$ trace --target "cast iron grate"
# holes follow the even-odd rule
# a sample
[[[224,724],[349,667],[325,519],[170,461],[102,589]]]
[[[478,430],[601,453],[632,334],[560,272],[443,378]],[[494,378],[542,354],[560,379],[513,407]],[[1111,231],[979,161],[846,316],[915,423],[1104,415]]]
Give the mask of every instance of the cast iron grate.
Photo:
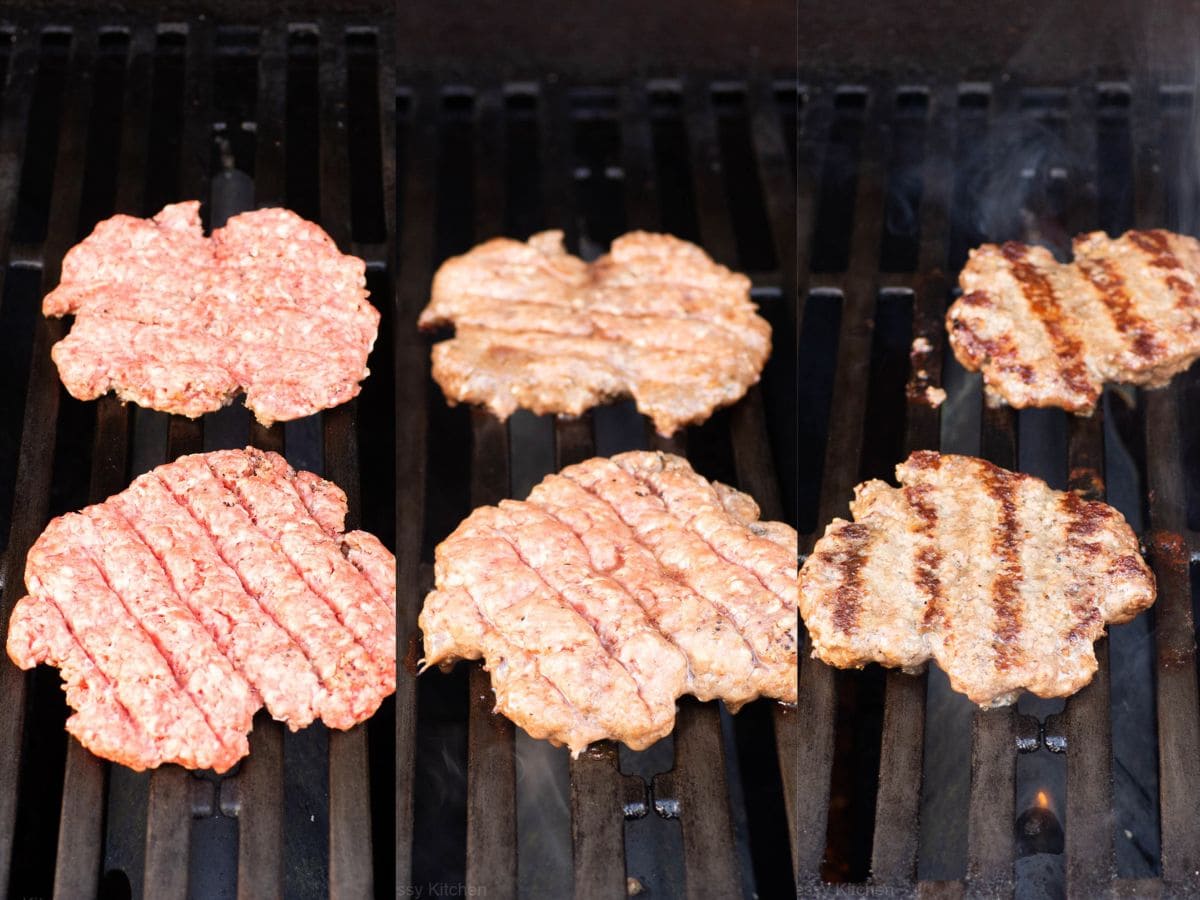
[[[135,475],[182,453],[252,444],[284,452],[294,464],[323,473],[348,491],[352,520],[392,545],[395,537],[392,269],[389,248],[393,189],[391,31],[379,23],[332,17],[260,27],[223,26],[199,17],[176,22],[74,17],[67,28],[19,18],[0,28],[3,105],[0,114],[0,337],[4,344],[0,450],[1,630],[22,590],[24,554],[49,517],[116,493]],[[13,897],[364,896],[390,880],[393,810],[385,786],[392,783],[393,739],[391,702],[367,725],[343,734],[317,726],[292,735],[261,713],[251,739],[252,754],[224,779],[171,767],[140,774],[102,763],[68,740],[61,726],[67,712],[55,672],[24,674],[3,664],[0,688],[0,890]],[[66,326],[40,317],[40,296],[57,282],[62,254],[99,220],[116,212],[149,215],[169,201],[201,198],[209,225],[256,205],[289,205],[322,224],[343,249],[366,258],[370,292],[383,317],[370,377],[357,401],[318,417],[263,430],[239,404],[196,422],[120,405],[110,397],[83,405],[63,393],[47,351]]]
[[[400,213],[397,384],[401,428],[398,456],[400,645],[409,649],[397,696],[397,884],[428,893],[433,886],[491,897],[537,896],[619,897],[640,887],[658,896],[785,896],[793,893],[788,812],[793,810],[797,716],[769,703],[754,704],[732,719],[714,704],[682,703],[676,733],[641,755],[601,743],[572,763],[565,752],[527,739],[493,712],[488,676],[477,666],[414,677],[419,648],[414,620],[431,581],[432,548],[476,505],[524,494],[546,474],[574,461],[637,447],[662,447],[686,453],[701,471],[750,491],[769,517],[795,521],[795,186],[790,155],[796,93],[792,84],[758,77],[716,83],[683,77],[611,84],[570,84],[552,80],[488,85],[411,83],[396,96]],[[519,413],[503,426],[486,414],[447,406],[428,374],[429,340],[414,330],[436,265],[481,240],[501,234],[522,238],[542,228],[562,228],[570,249],[592,258],[629,229],[667,230],[702,243],[717,260],[752,274],[756,298],[774,327],[775,350],[761,385],[742,403],[668,443],[652,435],[630,403],[603,407],[574,422]]]
[[[900,84],[884,80],[848,85],[829,81],[827,72],[801,86],[799,145],[800,441],[799,519],[802,557],[832,517],[845,516],[853,485],[868,477],[892,478],[892,467],[915,448],[974,453],[1098,498],[1108,494],[1140,531],[1159,584],[1159,601],[1150,615],[1112,632],[1097,648],[1101,668],[1092,684],[1064,704],[1024,698],[1017,707],[981,713],[950,696],[941,673],[838,672],[802,656],[797,717],[804,724],[795,762],[797,889],[802,896],[1012,896],[1191,895],[1200,889],[1200,832],[1193,813],[1200,782],[1200,735],[1191,566],[1197,560],[1194,403],[1200,374],[1194,370],[1159,392],[1108,391],[1103,408],[1088,420],[1056,412],[983,409],[979,377],[968,377],[945,350],[943,316],[968,248],[984,241],[1024,239],[1067,250],[1071,234],[1089,230],[1166,227],[1195,233],[1196,174],[1192,87],[1133,80],[1046,86],[1016,83]],[[934,348],[920,364],[951,394],[940,412],[906,396],[910,343],[920,335]],[[1052,810],[1041,832],[1029,825],[1039,804]]]

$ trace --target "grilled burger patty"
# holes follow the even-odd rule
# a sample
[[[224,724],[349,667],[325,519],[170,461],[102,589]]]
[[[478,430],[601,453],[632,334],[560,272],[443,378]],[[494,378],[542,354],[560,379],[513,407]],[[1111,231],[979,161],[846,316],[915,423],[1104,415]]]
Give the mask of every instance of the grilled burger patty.
[[[1093,645],[1107,623],[1126,622],[1155,601],[1155,580],[1139,553],[1137,540],[1121,514],[1106,504],[1086,501],[1073,493],[1055,491],[1033,476],[1013,473],[979,459],[920,451],[897,467],[898,489],[877,480],[858,485],[851,507],[854,521],[833,520],[800,571],[800,608],[817,658],[838,667],[860,667],[872,662],[913,670],[932,657],[949,676],[952,686],[985,708],[1009,704],[1024,688],[1044,697],[1070,695],[1089,682],[1097,666]]]
[[[716,408],[736,402],[758,380],[770,350],[770,327],[750,301],[750,280],[713,262],[699,247],[668,235],[633,232],[614,240],[610,253],[589,264],[565,252],[559,230],[534,235],[527,243],[506,239],[492,240],[446,262],[435,275],[431,301],[418,320],[423,329],[453,324],[456,336],[433,347],[433,375],[449,401],[482,404],[503,420],[519,407],[542,413],[577,415],[599,403],[630,394],[662,435],[707,419]]]
[[[446,665],[458,659],[485,659],[499,710],[533,736],[568,746],[576,755],[592,741],[612,737],[640,750],[672,731],[677,697],[688,692],[704,700],[723,698],[733,710],[761,695],[795,703],[797,690],[796,531],[781,523],[759,521],[759,507],[746,495],[697,475],[684,459],[663,453],[634,452],[582,462],[546,478],[525,500],[478,508],[436,550],[436,587],[426,598],[419,620],[424,640],[424,665]]]
[[[366,298],[364,261],[340,253],[325,231],[285,209],[262,209],[235,216],[208,238],[202,232],[198,201],[169,205],[151,220],[119,215],[104,221],[63,259],[61,284],[43,299],[45,316],[76,315],[70,334],[52,348],[52,355],[66,389],[77,399],[91,400],[110,391],[141,406],[192,417],[217,410],[245,391],[246,405],[263,424],[303,417],[345,402],[357,394],[377,332],[379,314]]]
[[[1047,249],[1013,242],[974,249],[959,279],[964,295],[949,308],[946,320],[950,343],[959,361],[970,370],[983,370],[988,401],[994,405],[1004,401],[1015,407],[1057,407],[1090,415],[1105,382],[1124,382],[1150,387],[1161,387],[1200,356],[1200,243],[1190,237],[1159,230],[1129,232],[1114,240],[1099,232],[1081,235],[1074,240],[1074,263],[1058,264]]]
[[[343,531],[347,498],[336,486],[308,472],[296,472],[277,454],[248,449],[185,456],[137,478],[127,489],[103,502],[53,520],[31,548],[26,565],[27,596],[15,604],[7,639],[8,656],[23,669],[45,662],[60,668],[72,714],[66,729],[95,754],[139,770],[167,763],[225,771],[247,752],[252,717],[261,706],[296,731],[318,718],[343,730],[369,717],[395,688],[395,558],[371,534]]]

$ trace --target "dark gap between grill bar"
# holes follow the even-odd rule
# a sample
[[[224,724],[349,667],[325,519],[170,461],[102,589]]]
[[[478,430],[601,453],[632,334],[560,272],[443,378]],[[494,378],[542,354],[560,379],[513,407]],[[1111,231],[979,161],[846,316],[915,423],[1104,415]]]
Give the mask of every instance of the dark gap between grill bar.
[[[62,323],[51,324],[37,315],[41,295],[57,280],[61,257],[70,242],[78,212],[79,193],[76,189],[82,177],[87,125],[86,76],[94,55],[94,42],[67,32],[43,32],[35,99],[47,100],[51,107],[40,114],[31,110],[30,131],[39,140],[47,140],[53,151],[34,169],[27,154],[22,173],[22,196],[34,206],[18,207],[13,239],[23,235],[38,244],[39,286],[28,299],[34,309],[33,344],[17,477],[19,488],[38,492],[39,497],[14,498],[13,529],[9,550],[22,558],[48,517],[55,513],[55,502],[70,499],[53,495],[53,463],[59,455],[55,420],[71,421],[73,411],[61,400],[56,371],[46,358],[50,344],[66,333]],[[21,774],[16,800],[16,818],[8,892],[18,894],[49,893],[65,762],[66,738],[61,728],[66,713],[57,673],[43,669],[27,679]],[[19,595],[22,572],[4,584],[18,586],[11,599]]]
[[[566,123],[548,127],[542,98],[535,92],[517,92],[510,87],[503,97],[488,97],[489,116],[480,126],[497,132],[491,139],[500,159],[484,163],[480,172],[481,184],[488,179],[487,172],[504,171],[506,179],[494,187],[503,192],[500,203],[493,202],[489,222],[481,224],[481,234],[501,234],[522,237],[545,228],[560,227],[563,213],[568,204],[566,160],[562,154],[563,141],[554,139]],[[517,828],[517,873],[519,894],[531,896],[565,896],[570,894],[574,869],[571,844],[573,803],[567,750],[530,737],[519,729],[515,733]],[[508,427],[511,496],[520,499],[557,466],[554,416],[536,416],[522,409],[509,420]],[[577,423],[576,431],[590,433],[590,415]],[[625,868],[614,859],[607,861],[611,872]],[[502,211],[503,220],[494,218]]]
[[[414,354],[420,353],[420,377],[410,373],[409,397],[424,410],[426,419],[420,472],[429,501],[424,504],[424,522],[420,534],[420,562],[432,563],[434,547],[471,511],[470,482],[460,474],[470,471],[469,411],[464,406],[450,409],[429,374],[429,340],[416,338],[416,316],[428,301],[431,274],[447,258],[470,248],[474,217],[474,138],[470,115],[452,107],[431,84],[413,93],[422,127],[415,127],[409,153],[420,154],[422,140],[434,147],[432,160],[420,156],[413,164],[424,163],[425,184],[433,184],[432,196],[420,195],[414,199],[425,204],[422,218],[405,216],[405,231],[431,230],[431,234],[409,239],[411,250],[426,250],[425,240],[433,240],[428,260],[401,253],[401,273],[411,264],[425,277],[407,276],[405,328],[411,329]],[[415,887],[437,884],[466,884],[466,816],[468,665],[457,665],[448,673],[430,672],[417,679],[416,769],[424,774],[414,784],[414,823],[411,883]],[[432,573],[413,599],[418,608],[432,582]],[[415,175],[407,183],[416,188]]]

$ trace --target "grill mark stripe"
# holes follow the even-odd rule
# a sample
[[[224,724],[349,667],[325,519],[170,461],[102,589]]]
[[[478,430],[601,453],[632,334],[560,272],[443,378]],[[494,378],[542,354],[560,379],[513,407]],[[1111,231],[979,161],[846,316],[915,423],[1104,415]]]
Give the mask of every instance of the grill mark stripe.
[[[530,571],[562,607],[573,612],[579,620],[585,624],[594,637],[604,656],[613,662],[626,674],[651,721],[655,719],[655,713],[643,694],[641,683],[631,670],[619,659],[602,636],[596,623],[568,600],[565,594],[552,586],[540,570],[535,567],[525,556],[518,545],[499,529],[491,526],[485,526],[486,530],[503,543],[509,546],[522,566]]]
[[[98,676],[97,682],[109,687],[108,694],[116,706],[122,713],[133,730],[142,738],[151,755],[142,761],[149,763],[160,757],[157,742],[149,731],[117,695],[116,682],[105,673],[75,632],[60,605],[52,596],[36,596],[37,601],[46,603],[54,609],[73,645],[91,663],[94,673]]]
[[[1128,235],[1130,242],[1147,256],[1150,265],[1169,272],[1163,279],[1165,283],[1176,295],[1176,308],[1193,312],[1200,310],[1200,300],[1194,287],[1175,273],[1185,271],[1185,267],[1171,249],[1167,234],[1159,229],[1146,231],[1130,231]],[[1193,319],[1191,325],[1194,330],[1200,323]]]
[[[192,512],[177,499],[156,477],[146,482],[146,489],[155,491],[189,522],[211,549],[213,557],[226,573],[231,574],[241,592],[242,598],[249,601],[247,605],[259,611],[265,620],[271,623],[278,634],[284,638],[287,650],[292,651],[292,656],[301,660],[311,673],[316,682],[318,692],[309,711],[315,717],[328,692],[328,686],[322,681],[315,665],[296,638],[262,603],[248,588],[235,566],[229,563],[222,554],[214,536]],[[165,570],[165,562],[154,549],[136,521],[123,514],[118,507],[118,512],[126,519],[163,565]],[[261,696],[262,691],[250,677],[248,672],[243,672]],[[123,503],[128,501],[124,495],[120,495]]]
[[[1089,398],[1094,402],[1097,392],[1088,379],[1081,342],[1067,332],[1066,319],[1058,302],[1052,282],[1028,260],[1028,246],[1015,242],[1006,242],[1001,249],[1003,256],[1009,262],[1012,275],[1017,282],[1030,309],[1043,326],[1059,360],[1058,375],[1070,390]]]
[[[844,634],[852,634],[857,630],[860,602],[863,592],[862,570],[867,562],[866,550],[870,541],[870,532],[867,526],[854,523],[845,523],[836,534],[838,550],[821,557],[840,572],[840,581],[834,592],[832,618],[833,625]]]
[[[634,591],[613,572],[603,572],[596,564],[581,534],[554,513],[552,508],[539,502],[529,500],[525,502],[559,522],[580,540],[588,554],[589,560],[594,570],[608,577],[639,605],[654,624],[655,629],[690,660],[688,653],[675,639],[674,633],[667,631],[658,625],[652,614],[642,606]],[[764,666],[751,644],[733,621],[713,603],[690,586],[681,582],[675,582],[688,594],[710,609],[719,620],[728,624],[733,632],[740,639],[750,655],[753,669],[763,669]],[[643,543],[632,528],[622,522],[627,534],[633,543],[650,555],[657,562],[652,549]]]
[[[209,463],[204,462],[212,478],[222,487],[226,494],[234,498],[247,516],[253,528],[272,548],[276,559],[284,562],[290,567],[307,589],[327,607],[338,623],[350,636],[356,646],[360,649],[369,668],[367,674],[384,674],[378,665],[378,661],[355,632],[343,621],[342,617],[327,596],[313,587],[300,566],[278,543],[258,525],[256,517],[236,491],[230,490]]]
[[[1075,264],[1079,271],[1097,291],[1118,332],[1129,340],[1130,349],[1141,359],[1151,361],[1161,356],[1162,347],[1153,324],[1138,314],[1125,280],[1112,262],[1106,259],[1091,259],[1077,256]]]
[[[216,537],[204,524],[198,513],[173,492],[169,486],[158,476],[154,475],[164,491],[182,510],[194,520],[197,526],[209,540],[213,550],[221,560],[238,579],[247,595],[255,601],[264,614],[274,622],[292,641],[308,662],[325,692],[325,697],[320,698],[322,707],[339,695],[323,677],[315,661],[297,634],[286,628],[262,601],[261,595],[251,589],[242,573],[223,553]]]
[[[576,717],[576,722],[586,724],[589,730],[595,732],[604,731],[593,718],[568,698],[561,688],[548,676],[543,673],[535,655],[510,642],[490,618],[471,590],[465,584],[457,586],[471,601],[484,624],[504,645],[510,654],[520,654],[529,660],[535,673],[544,682],[561,698],[566,707]],[[482,645],[478,652],[483,653]],[[581,729],[575,728],[573,733]]]
[[[343,554],[349,563],[355,567],[362,576],[372,587],[376,594],[386,607],[390,615],[394,617],[395,613],[395,596],[394,581],[392,581],[390,595],[386,581],[377,584],[371,568],[363,564],[359,558],[373,555],[362,549],[354,547],[347,541],[343,540],[340,545]],[[389,553],[392,571],[395,571],[394,555]]]
[[[373,595],[378,602],[371,619],[382,618],[381,622],[369,621],[365,627],[371,629],[389,624],[386,620],[394,618],[387,606],[385,598],[376,590],[374,585],[342,552],[342,543],[332,539],[316,519],[309,514],[310,520],[307,524],[314,526],[321,536],[330,540],[336,546],[338,558],[346,561],[348,567],[340,567],[347,576],[353,571],[352,581],[360,588],[365,585],[369,594]],[[286,556],[311,590],[323,598],[338,615],[335,605],[311,583],[308,576],[283,548],[277,536],[266,531],[259,523],[259,519],[237,480],[227,478],[219,473],[210,460],[207,468],[229,493],[235,495],[257,529],[274,543],[279,543],[281,553]],[[294,488],[290,479],[284,479],[289,487],[285,489],[275,481],[271,484],[291,493],[291,497],[302,510],[308,511]],[[369,605],[364,602],[363,609]]]
[[[123,523],[126,529],[155,561],[158,565],[163,581],[169,588],[171,593],[178,602],[179,608],[191,615],[192,620],[202,632],[209,635],[212,640],[212,645],[227,661],[231,669],[243,678],[251,689],[252,693],[251,699],[261,706],[261,695],[247,673],[229,654],[221,645],[217,636],[206,627],[204,623],[176,587],[173,579],[164,562],[154,550],[129,518],[125,516],[115,504],[105,503],[104,508]]]
[[[588,486],[567,475],[563,475],[606,506],[632,531],[638,535],[637,528],[625,518],[621,511],[616,505]],[[744,629],[738,625],[729,606],[723,606],[720,602],[705,594],[706,599],[728,616],[733,624],[736,631],[754,648],[754,643]],[[637,539],[654,557],[666,571],[673,571],[664,564],[659,555],[650,545],[643,543],[639,534]],[[756,657],[761,660],[766,656],[755,648]],[[689,581],[688,586],[696,591],[695,585]],[[736,564],[731,564],[740,569]],[[764,668],[768,668],[764,662]]]
[[[939,573],[943,555],[938,549],[936,532],[938,517],[936,505],[931,498],[935,491],[930,484],[908,486],[903,489],[904,495],[917,518],[919,539],[914,558],[914,569],[918,588],[924,593],[927,601],[923,617],[924,628],[931,628],[937,625],[945,628],[948,618],[944,605],[943,589]]]
[[[1104,516],[1096,513],[1095,508],[1072,491],[1067,491],[1061,498],[1060,507],[1067,520],[1066,530],[1068,551],[1084,561],[1099,550],[1086,539],[1097,533]],[[1096,605],[1086,596],[1079,596],[1084,585],[1076,581],[1067,590],[1068,595],[1074,595],[1071,601],[1071,610],[1077,620],[1066,636],[1069,643],[1086,638],[1091,627],[1103,619]]]
[[[154,635],[149,632],[140,618],[131,610],[127,601],[112,585],[108,572],[90,548],[80,544],[79,550],[91,563],[107,588],[119,601],[126,614],[135,624],[137,629],[155,650],[174,680],[178,695],[186,699],[199,715],[204,724],[216,742],[218,748],[227,752],[235,749],[228,746],[218,733],[202,704],[187,690],[179,673],[170,658]]]
[[[672,505],[663,492],[652,480],[642,477],[641,473],[618,466],[624,472],[649,490],[660,502],[664,510],[686,531],[698,537],[715,556],[726,563],[750,574],[769,595],[786,603],[786,599],[772,589],[760,574],[744,563],[731,559],[704,536],[693,525],[698,514],[686,517],[680,515],[678,507]],[[724,515],[728,516],[718,498],[713,496],[713,507],[720,509]],[[746,529],[747,540],[753,545],[758,539]]]
[[[992,602],[994,613],[994,648],[996,652],[996,669],[1006,671],[1020,660],[1016,643],[1021,631],[1020,585],[1024,577],[1020,557],[1021,542],[1019,535],[1020,526],[1016,501],[1016,476],[990,465],[984,476],[985,490],[999,508],[999,526],[993,541],[992,552],[999,561],[998,569],[992,585]]]

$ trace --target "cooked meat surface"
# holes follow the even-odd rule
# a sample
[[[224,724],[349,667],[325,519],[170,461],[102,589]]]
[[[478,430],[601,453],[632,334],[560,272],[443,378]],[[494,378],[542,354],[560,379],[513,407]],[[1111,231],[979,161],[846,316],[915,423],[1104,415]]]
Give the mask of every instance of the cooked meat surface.
[[[796,532],[782,523],[760,522],[758,506],[746,495],[697,475],[684,459],[663,453],[631,452],[610,459],[594,458],[546,478],[525,500],[478,508],[436,550],[436,588],[427,596],[420,618],[426,666],[482,657],[491,677],[498,709],[533,736],[567,745],[576,755],[591,742],[609,737],[641,750],[672,731],[677,697],[688,692],[704,700],[722,698],[733,710],[761,695],[795,703],[797,690]]]
[[[833,520],[800,571],[800,608],[817,658],[838,667],[860,667],[872,662],[913,670],[932,657],[949,676],[952,686],[985,708],[1010,704],[1025,688],[1043,697],[1068,696],[1090,682],[1097,665],[1093,645],[1107,623],[1126,623],[1155,599],[1154,578],[1141,557],[1134,534],[1118,511],[1103,503],[1085,501],[1075,493],[1055,491],[1033,476],[1013,473],[979,459],[920,450],[896,468],[899,489],[875,480],[858,485],[851,508],[854,521]]]
[[[395,558],[371,534],[343,531],[347,498],[336,486],[305,472],[296,472],[279,455],[250,449],[185,456],[139,477],[124,491],[103,502],[53,520],[31,548],[26,565],[27,596],[17,602],[10,620],[6,649],[13,662],[26,669],[44,662],[60,668],[72,714],[66,729],[96,754],[139,770],[167,763],[225,771],[247,752],[252,717],[261,706],[296,731],[318,718],[343,730],[369,717],[395,688]]]
[[[363,260],[341,254],[323,229],[284,209],[262,209],[235,216],[208,238],[203,235],[197,201],[169,205],[151,220],[119,215],[99,223],[91,234],[64,257],[60,285],[43,299],[45,316],[76,315],[70,334],[52,348],[52,355],[66,389],[77,399],[91,400],[113,390],[124,401],[193,418],[221,408],[244,390],[246,405],[263,424],[303,417],[345,402],[358,393],[380,317],[367,298]]]
[[[750,301],[750,280],[713,262],[701,248],[668,235],[633,232],[614,240],[610,253],[589,264],[565,252],[559,230],[535,234],[527,243],[497,238],[443,264],[434,280],[431,301],[420,317],[421,328],[454,325],[456,336],[433,347],[433,375],[450,403],[484,404],[502,420],[519,408],[573,416],[610,399],[630,395],[661,434],[668,436],[681,427],[706,420],[716,408],[735,403],[758,380],[770,350],[770,328]]]
[[[1200,356],[1200,241],[1162,230],[1130,231],[1113,241],[1100,231],[1076,237],[1073,264],[1058,264],[1047,249],[1013,242],[976,248],[959,278],[964,295],[947,310],[949,341],[959,361],[970,370],[982,370],[989,404],[1005,402],[1015,407],[1060,407],[1076,413],[1091,414],[1105,382],[1120,382],[1160,388]]]

